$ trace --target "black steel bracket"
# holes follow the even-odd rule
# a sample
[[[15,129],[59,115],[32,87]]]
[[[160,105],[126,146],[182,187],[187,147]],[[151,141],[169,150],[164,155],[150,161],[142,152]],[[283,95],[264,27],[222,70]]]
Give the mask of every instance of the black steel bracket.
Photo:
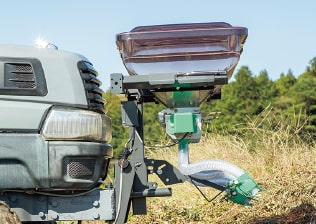
[[[156,74],[140,76],[124,76],[120,73],[115,73],[111,74],[111,92],[114,94],[120,94],[125,93],[129,90],[136,89],[140,90],[161,91],[175,91],[179,90],[179,85],[182,90],[197,90],[214,88],[214,86],[228,84],[228,75],[224,72],[211,72],[209,73],[180,74]],[[186,84],[190,84],[189,89]]]
[[[130,133],[130,138],[127,143],[130,145],[130,156],[115,164],[115,180],[114,185],[116,201],[116,223],[123,223],[127,221],[128,213],[132,203],[133,214],[147,214],[146,201],[146,197],[158,197],[171,196],[172,192],[170,188],[157,188],[157,183],[148,182],[149,167],[153,167],[156,172],[154,173],[160,173],[159,169],[163,171],[162,180],[167,183],[168,175],[171,182],[177,182],[176,179],[182,180],[181,182],[185,181],[184,177],[180,177],[180,173],[174,174],[171,167],[172,165],[165,161],[157,160],[149,160],[145,158],[144,151],[143,120],[143,112],[142,108],[143,104],[140,97],[135,97],[134,100],[123,102],[121,107],[122,113],[122,124],[129,127]]]
[[[148,169],[148,170],[150,174],[155,173],[165,185],[171,185],[175,184],[182,183],[188,180],[188,178],[182,174],[181,175],[180,171],[171,164],[168,162],[164,160],[146,159],[145,159]]]

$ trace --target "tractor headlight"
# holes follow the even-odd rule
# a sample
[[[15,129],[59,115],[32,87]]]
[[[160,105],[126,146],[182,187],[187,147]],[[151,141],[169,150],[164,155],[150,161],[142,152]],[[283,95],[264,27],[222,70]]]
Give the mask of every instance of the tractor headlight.
[[[100,114],[96,112],[79,109],[70,108],[64,107],[53,107],[48,114],[43,127],[42,132],[43,137],[47,140],[81,140],[92,141],[109,142],[112,137],[112,133],[111,120],[108,116],[104,114]]]

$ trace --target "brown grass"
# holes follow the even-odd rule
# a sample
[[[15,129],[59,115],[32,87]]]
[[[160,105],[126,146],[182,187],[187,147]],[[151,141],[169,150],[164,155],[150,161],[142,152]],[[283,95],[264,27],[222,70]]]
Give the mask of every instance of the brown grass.
[[[288,141],[286,145],[281,141],[272,141],[273,137],[268,133],[255,150],[248,149],[253,143],[251,139],[246,142],[234,136],[223,137],[215,135],[204,137],[199,144],[190,145],[191,162],[201,159],[214,158],[223,159],[233,163],[248,171],[251,175],[266,191],[262,192],[262,197],[255,201],[253,207],[245,207],[217,198],[213,202],[209,203],[199,194],[195,187],[188,183],[173,186],[173,196],[169,198],[157,198],[148,200],[148,215],[144,216],[134,216],[130,217],[130,223],[316,223],[316,149],[299,141]],[[159,150],[156,152],[149,152],[150,157],[165,159],[176,165],[177,161],[177,148]],[[210,198],[215,195],[218,191],[211,189],[201,189]],[[253,140],[258,138],[254,132]],[[154,177],[153,181],[158,181]],[[260,135],[263,138],[262,132]]]

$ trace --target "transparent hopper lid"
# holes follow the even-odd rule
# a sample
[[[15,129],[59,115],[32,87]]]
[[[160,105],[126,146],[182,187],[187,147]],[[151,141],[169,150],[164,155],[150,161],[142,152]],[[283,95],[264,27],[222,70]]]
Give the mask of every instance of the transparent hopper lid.
[[[130,75],[148,75],[171,74],[184,74],[188,75],[196,73],[204,73],[225,72],[230,78],[239,60],[243,45],[247,37],[247,28],[241,27],[234,27],[227,23],[219,22],[213,23],[178,24],[168,25],[146,26],[137,27],[129,32],[120,33],[116,35],[117,40],[116,42],[124,64]]]

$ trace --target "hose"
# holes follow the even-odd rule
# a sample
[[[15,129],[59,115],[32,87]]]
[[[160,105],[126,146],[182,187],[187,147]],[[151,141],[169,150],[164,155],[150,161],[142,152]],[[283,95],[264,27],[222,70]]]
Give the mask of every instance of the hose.
[[[189,164],[189,160],[188,143],[180,143],[179,145],[178,160],[179,170],[183,175],[192,177],[196,179],[202,180],[206,180],[210,182],[214,183],[223,187],[226,187],[229,182],[236,179],[246,172],[234,164],[233,164],[223,160],[214,159],[210,160],[203,160]],[[204,185],[196,183],[199,185]]]
[[[237,166],[233,164],[223,160],[214,159],[210,160],[202,160],[189,164],[189,158],[188,141],[181,141],[178,146],[178,161],[179,171],[184,175],[189,177],[188,180],[196,186],[200,186],[205,187],[205,186],[212,187],[221,191],[226,191],[226,195],[225,198],[239,204],[251,206],[250,200],[259,197],[258,192],[263,189],[249,176],[249,174]]]

